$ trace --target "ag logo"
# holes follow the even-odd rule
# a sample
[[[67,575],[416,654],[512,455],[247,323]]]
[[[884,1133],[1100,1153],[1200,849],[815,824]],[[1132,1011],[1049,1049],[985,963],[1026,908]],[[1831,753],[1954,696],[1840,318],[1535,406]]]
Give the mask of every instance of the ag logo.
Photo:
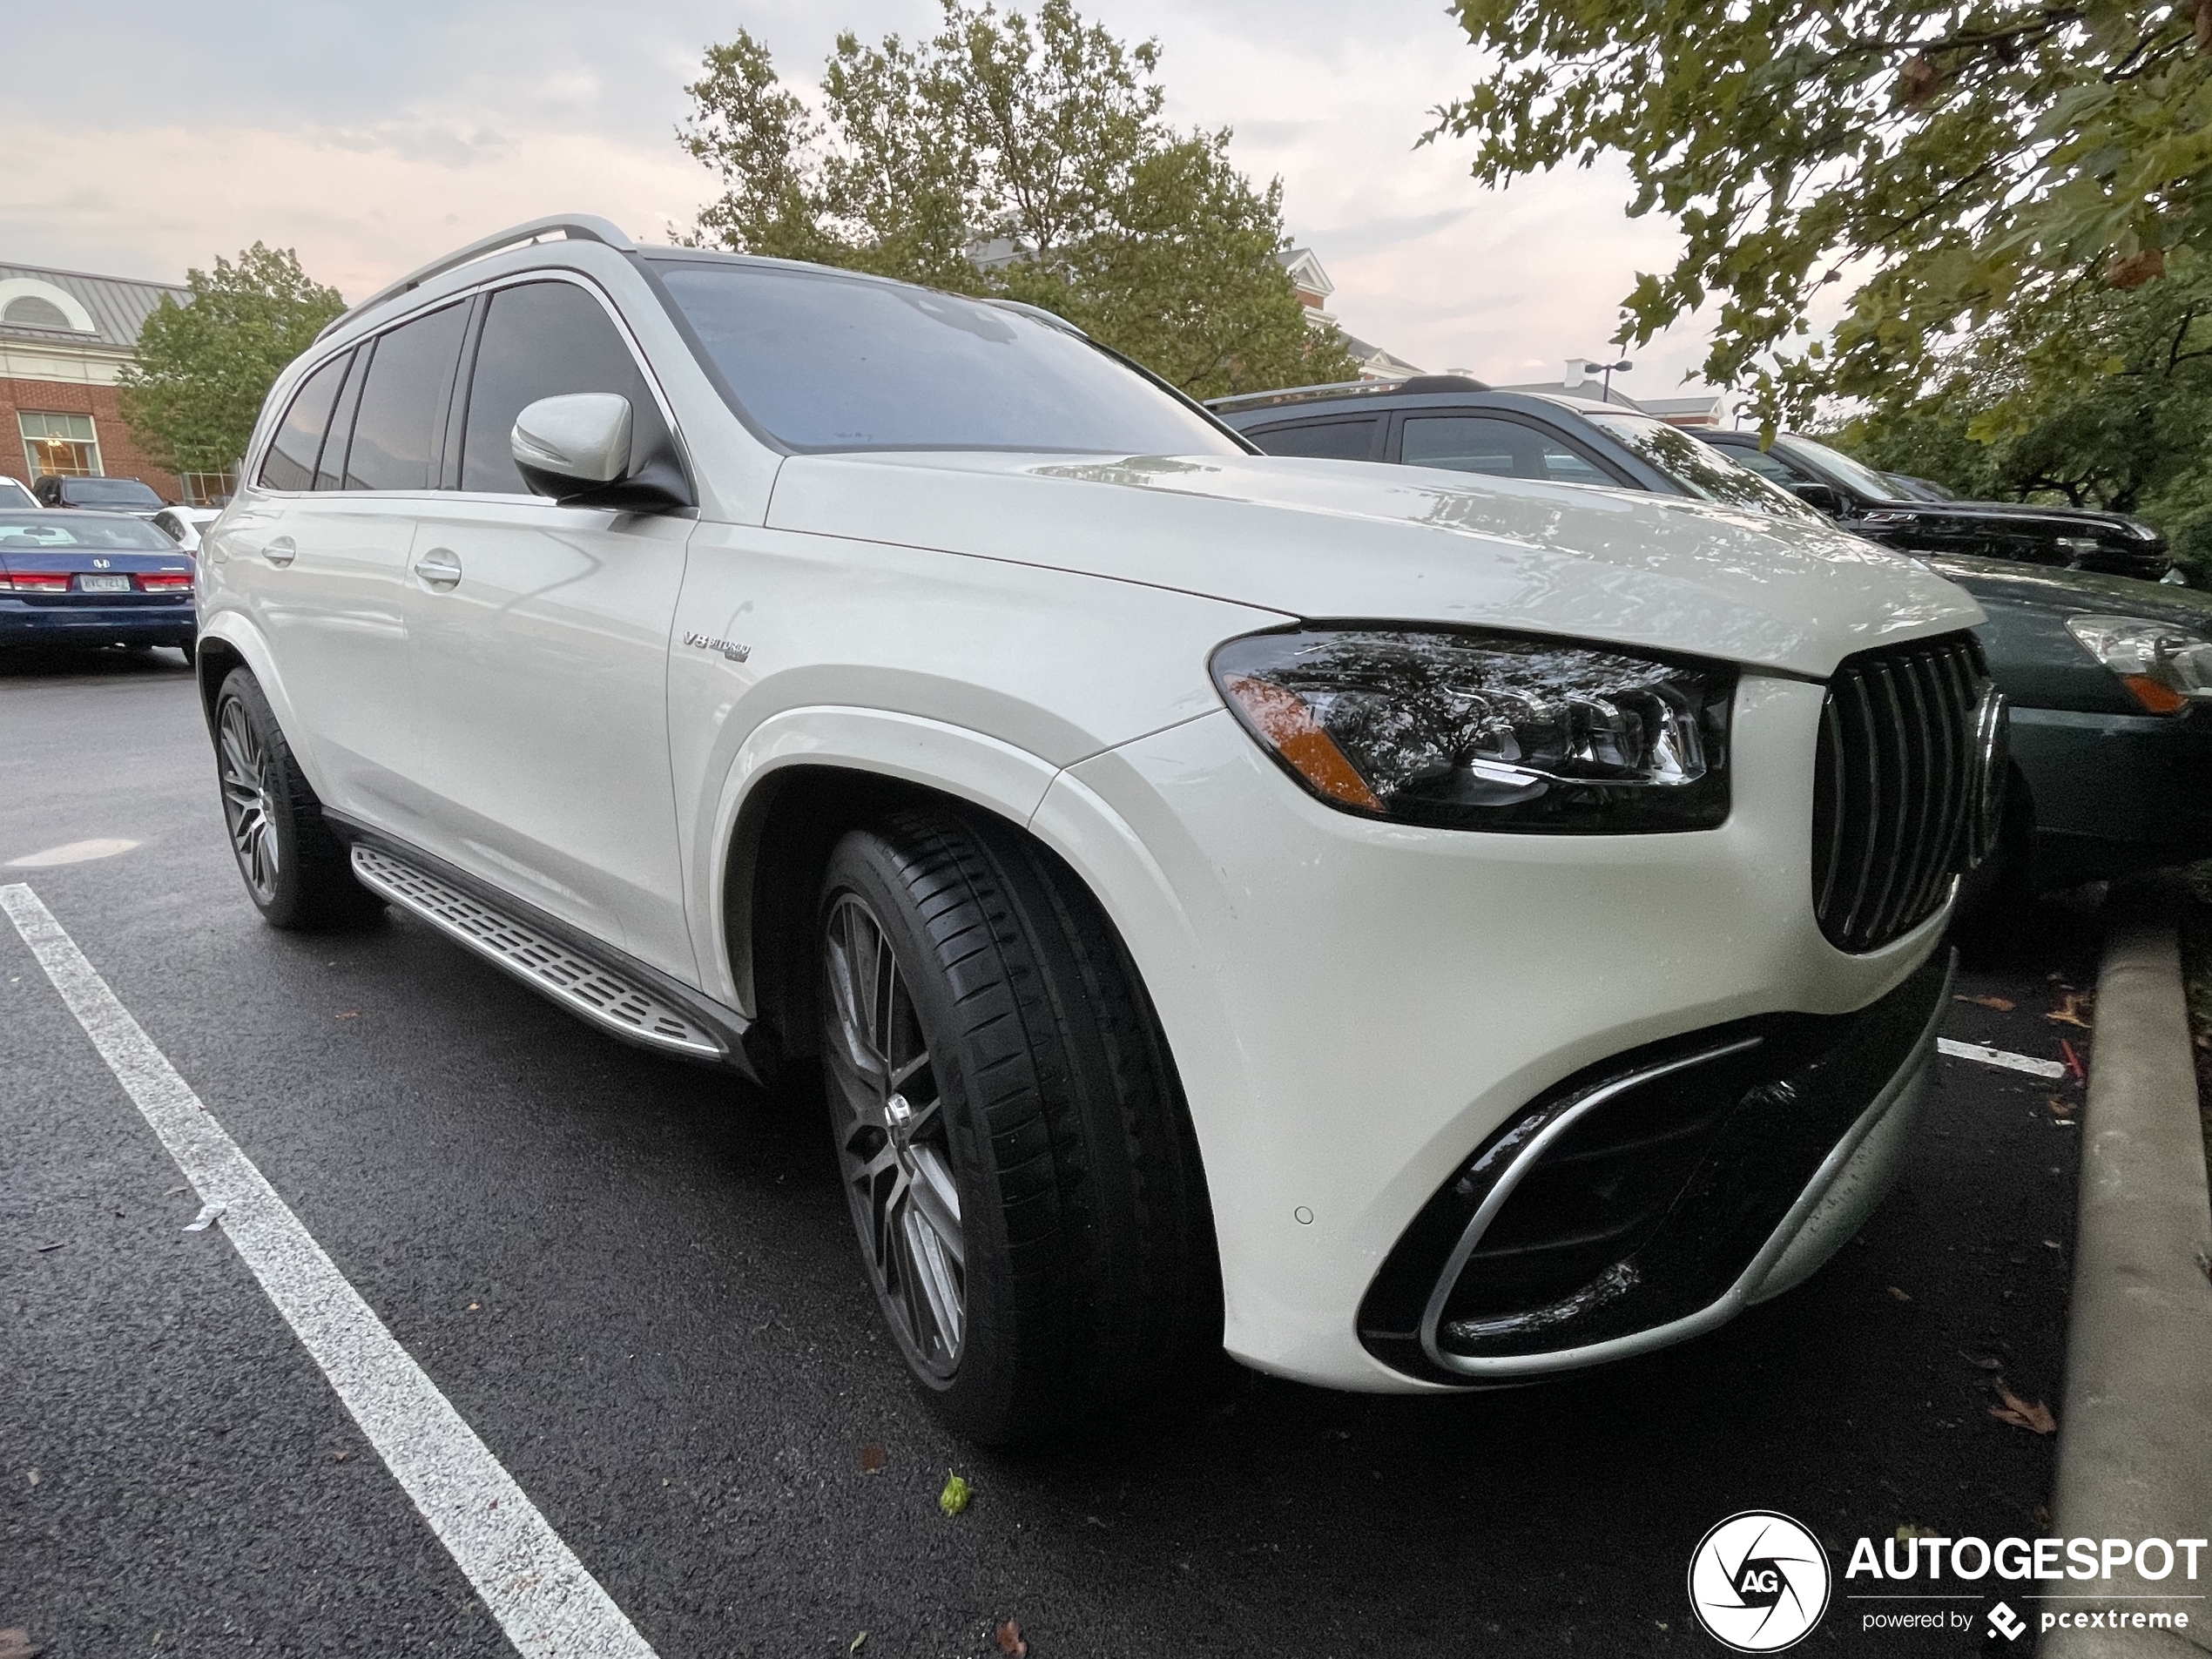
[[[1817,1625],[1831,1598],[1831,1569],[1823,1547],[1807,1529],[1788,1517],[1770,1512],[1747,1511],[1726,1519],[1707,1533],[1693,1554],[1688,1578],[1692,1609],[1703,1629],[1728,1648],[1744,1653],[1775,1653],[1796,1644]]]

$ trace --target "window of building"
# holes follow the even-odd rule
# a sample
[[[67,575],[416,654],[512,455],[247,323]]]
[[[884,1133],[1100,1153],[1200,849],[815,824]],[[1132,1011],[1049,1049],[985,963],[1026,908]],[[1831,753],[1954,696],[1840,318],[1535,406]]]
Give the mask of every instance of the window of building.
[[[9,324],[23,327],[76,332],[68,314],[52,301],[36,295],[20,295],[8,302],[0,319]]]
[[[21,412],[17,418],[30,476],[34,482],[42,475],[98,476],[103,472],[94,421],[89,415]]]

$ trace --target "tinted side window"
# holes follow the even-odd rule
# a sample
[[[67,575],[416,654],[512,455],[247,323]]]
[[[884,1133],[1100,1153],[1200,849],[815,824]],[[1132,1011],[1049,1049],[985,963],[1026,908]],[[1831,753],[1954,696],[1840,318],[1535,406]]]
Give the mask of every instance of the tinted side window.
[[[1765,477],[1785,485],[1794,482],[1810,482],[1809,475],[1789,465],[1774,455],[1747,445],[1721,446],[1723,452],[1742,465]]]
[[[469,395],[460,486],[464,491],[529,495],[510,455],[510,431],[523,407],[542,398],[583,392],[616,393],[628,399],[633,410],[632,462],[671,447],[665,423],[626,341],[595,297],[573,283],[553,281],[527,283],[494,292],[482,331]]]
[[[345,469],[347,489],[377,490],[421,489],[429,487],[467,315],[466,303],[457,303],[414,320],[377,338],[361,393]]]
[[[1410,416],[1404,424],[1401,450],[1404,463],[1493,475],[1583,484],[1609,484],[1615,482],[1568,445],[1534,427],[1517,421],[1482,416]]]
[[[365,348],[352,354],[353,368],[338,398],[330,422],[330,430],[323,443],[314,485],[317,491],[330,491],[343,489],[347,451],[370,354]]]
[[[1271,455],[1366,460],[1374,458],[1376,436],[1381,422],[1377,416],[1289,425],[1246,433],[1256,444]]]
[[[266,489],[304,491],[311,487],[325,431],[351,354],[347,353],[317,368],[302,382],[285,415],[261,468],[259,482]]]

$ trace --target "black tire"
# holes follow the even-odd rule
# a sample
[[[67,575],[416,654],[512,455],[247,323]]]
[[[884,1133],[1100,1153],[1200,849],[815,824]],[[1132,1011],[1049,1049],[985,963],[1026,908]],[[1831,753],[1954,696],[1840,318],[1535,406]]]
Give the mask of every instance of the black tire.
[[[1176,1073],[1133,966],[1089,893],[1047,850],[1007,826],[945,809],[902,810],[840,840],[829,858],[814,938],[822,981],[823,1068],[843,1180],[871,1283],[911,1371],[938,1417],[959,1434],[1003,1444],[1122,1417],[1191,1373],[1220,1341],[1219,1278],[1202,1172]],[[865,1177],[863,1157],[892,1156],[890,1124],[872,1134],[848,1091],[860,1069],[844,1059],[836,939],[851,955],[860,918],[852,900],[873,914],[907,988],[914,1028],[934,1098],[906,1109],[949,1161],[960,1201],[961,1328],[956,1352],[918,1341],[913,1283],[900,1285],[873,1213],[885,1178]],[[927,1149],[915,1138],[897,1156],[921,1159]]]
[[[381,914],[382,903],[354,879],[346,849],[324,819],[321,806],[304,776],[255,678],[244,667],[232,670],[217,695],[214,727],[219,785],[233,851],[250,897],[266,921],[280,929],[309,931],[356,925]]]

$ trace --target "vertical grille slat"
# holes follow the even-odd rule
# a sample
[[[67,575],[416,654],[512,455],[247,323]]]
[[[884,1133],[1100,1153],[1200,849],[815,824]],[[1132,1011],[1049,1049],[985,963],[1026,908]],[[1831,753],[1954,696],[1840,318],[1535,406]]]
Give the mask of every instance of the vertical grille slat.
[[[1876,949],[1918,927],[1941,907],[1969,841],[1967,819],[1979,796],[1976,722],[1987,681],[1972,636],[1956,635],[1857,654],[1840,665],[1830,684],[1817,738],[1811,886],[1815,912],[1824,935],[1840,948],[1858,954]]]

